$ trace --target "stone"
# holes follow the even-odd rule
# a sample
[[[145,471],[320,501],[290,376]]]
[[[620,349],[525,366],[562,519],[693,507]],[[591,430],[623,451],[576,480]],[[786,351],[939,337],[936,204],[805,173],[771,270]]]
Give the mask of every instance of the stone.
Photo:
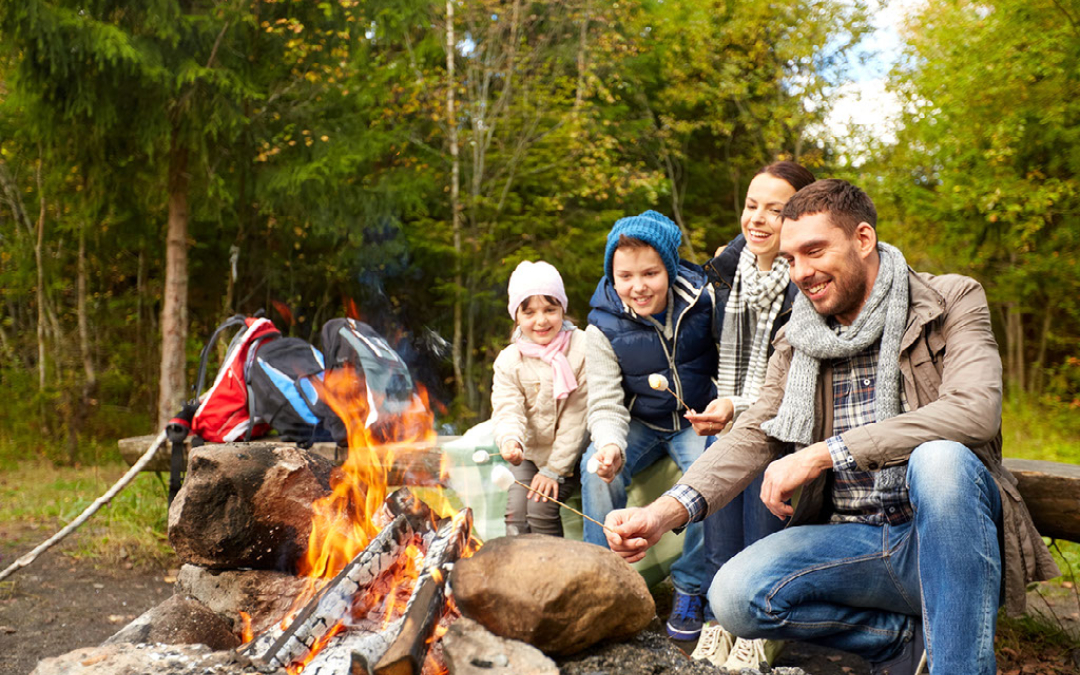
[[[168,511],[169,541],[182,562],[214,569],[252,568],[292,571],[306,550],[311,527],[313,502],[331,492],[330,479],[334,463],[311,452],[294,447],[260,443],[204,445],[191,451],[184,485]]]
[[[531,534],[490,540],[473,556],[456,562],[451,578],[454,600],[464,616],[475,620],[496,635],[529,643],[548,654],[565,655],[574,653],[602,640],[626,638],[644,629],[655,616],[655,604],[643,578],[619,556],[603,547],[544,535]]]
[[[453,623],[442,639],[443,655],[450,675],[558,675],[559,670],[556,664],[538,649],[523,642],[502,638],[492,633],[475,621],[462,617]]]
[[[267,671],[257,671],[250,659],[231,651],[212,651],[204,645],[137,645],[125,643],[79,649],[60,656],[41,660],[30,675],[145,675],[149,673],[156,675],[259,675]],[[272,670],[266,675],[285,675],[285,670]]]
[[[211,570],[191,564],[182,566],[177,577],[175,592],[193,597],[230,623],[234,632],[240,633],[243,624],[239,611],[246,612],[250,618],[252,631],[258,635],[283,618],[295,601],[307,587],[309,579],[271,570]]]
[[[198,601],[183,595],[174,595],[164,602],[139,616],[103,643],[105,645],[125,643],[136,644],[152,644],[183,645],[202,644],[214,650],[232,649],[240,645],[241,641],[233,632],[231,626],[214,612]]]

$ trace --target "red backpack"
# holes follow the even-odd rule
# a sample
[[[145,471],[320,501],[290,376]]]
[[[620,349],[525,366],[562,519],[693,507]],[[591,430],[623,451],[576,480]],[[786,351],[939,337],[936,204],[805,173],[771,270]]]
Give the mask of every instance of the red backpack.
[[[202,350],[196,392],[202,391],[206,372],[208,354],[222,332],[229,328],[239,326],[242,330],[233,338],[212,387],[199,398],[199,404],[191,423],[191,432],[206,442],[219,443],[261,437],[269,432],[270,424],[257,422],[250,431],[249,394],[245,376],[254,360],[259,347],[262,343],[279,338],[281,334],[269,319],[236,315],[227,320],[218,327]]]

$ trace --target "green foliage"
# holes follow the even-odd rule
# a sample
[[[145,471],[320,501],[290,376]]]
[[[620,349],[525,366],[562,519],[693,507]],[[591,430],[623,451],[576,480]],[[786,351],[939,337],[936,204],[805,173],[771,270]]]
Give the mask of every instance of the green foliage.
[[[110,462],[94,468],[58,469],[46,464],[25,461],[6,468],[0,479],[0,522],[18,524],[16,531],[24,531],[19,541],[29,550],[79,515],[114,483],[127,468]],[[71,542],[60,545],[72,555],[93,557],[109,564],[133,563],[163,565],[174,559],[167,543],[167,488],[155,475],[144,472],[72,536]],[[0,457],[12,454],[6,442],[0,440]]]

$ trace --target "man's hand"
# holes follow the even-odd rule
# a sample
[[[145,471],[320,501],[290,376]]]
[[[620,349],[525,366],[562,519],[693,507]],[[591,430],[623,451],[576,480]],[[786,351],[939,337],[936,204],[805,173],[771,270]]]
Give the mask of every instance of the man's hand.
[[[531,482],[531,491],[528,498],[536,502],[547,502],[549,498],[553,499],[557,498],[559,487],[559,482],[538,472],[533,478]]]
[[[761,492],[761,499],[769,510],[781,520],[793,514],[793,508],[784,502],[789,499],[799,487],[812,481],[824,471],[832,467],[832,460],[827,445],[823,442],[818,442],[792,454],[774,461],[766,468]]]
[[[504,460],[515,466],[519,465],[523,460],[523,449],[520,443],[516,441],[510,440],[505,442],[500,449],[500,454]]]
[[[631,563],[636,562],[644,557],[648,549],[658,541],[664,533],[687,522],[688,516],[685,508],[674,498],[663,496],[645,508],[633,508],[611,511],[605,520],[605,534],[610,548]]]
[[[718,398],[709,403],[703,413],[687,412],[684,416],[692,425],[696,433],[700,436],[714,436],[719,434],[730,422],[734,414],[734,405],[729,398]]]
[[[597,467],[596,474],[607,483],[611,483],[614,478],[618,476],[623,466],[622,452],[618,446],[614,444],[607,444],[599,449],[594,456],[597,463]]]

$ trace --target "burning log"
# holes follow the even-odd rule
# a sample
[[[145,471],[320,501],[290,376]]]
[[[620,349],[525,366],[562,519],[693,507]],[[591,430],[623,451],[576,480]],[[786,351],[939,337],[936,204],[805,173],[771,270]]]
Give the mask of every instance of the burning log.
[[[368,587],[397,561],[407,543],[414,535],[405,515],[399,515],[373,538],[365,548],[310,600],[292,623],[274,642],[264,654],[253,650],[264,642],[258,640],[251,642],[251,650],[244,650],[269,667],[285,667],[309,653],[319,641],[325,638],[349,613],[354,596]]]
[[[355,673],[366,675],[371,671],[369,664],[376,661],[386,652],[400,628],[402,621],[398,619],[386,631],[349,630],[336,637],[334,641],[311,660],[304,669],[304,675],[341,675]]]
[[[379,661],[374,670],[375,675],[420,675],[437,624],[445,609],[446,600],[445,587],[447,567],[460,557],[471,537],[472,517],[471,510],[466,508],[453,517],[444,521],[440,526],[435,539],[428,549],[422,570],[406,608],[402,627],[394,642]]]

